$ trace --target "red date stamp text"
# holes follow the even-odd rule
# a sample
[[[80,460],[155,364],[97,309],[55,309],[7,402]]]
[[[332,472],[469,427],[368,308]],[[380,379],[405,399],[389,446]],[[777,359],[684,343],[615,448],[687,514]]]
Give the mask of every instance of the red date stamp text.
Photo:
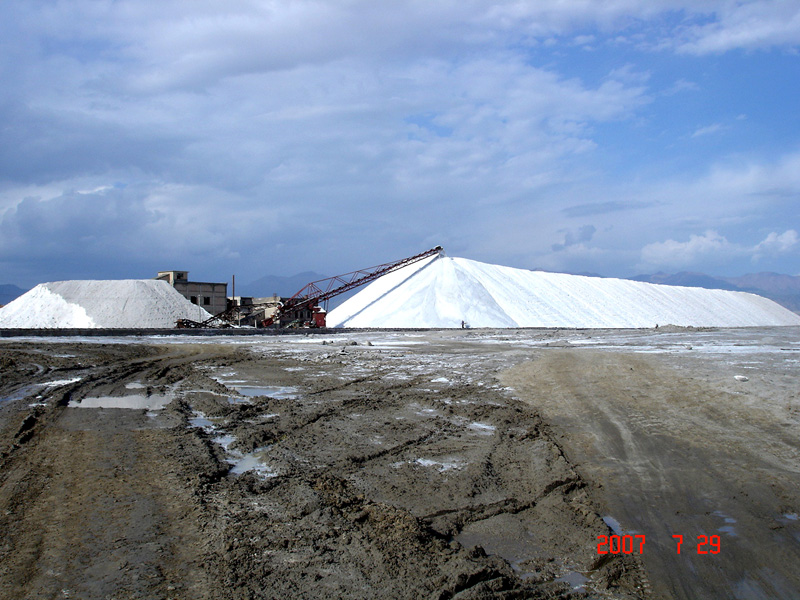
[[[598,535],[597,554],[643,554],[646,539],[644,534],[634,535]],[[697,554],[719,554],[721,550],[721,539],[719,535],[708,535],[702,534],[697,536],[697,542],[695,549]],[[683,534],[674,534],[673,538],[676,542],[676,554],[681,554],[684,538]]]

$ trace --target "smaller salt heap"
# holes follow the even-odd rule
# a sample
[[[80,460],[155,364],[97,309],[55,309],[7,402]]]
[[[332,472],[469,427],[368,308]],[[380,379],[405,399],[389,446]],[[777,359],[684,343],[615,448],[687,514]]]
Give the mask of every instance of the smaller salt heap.
[[[0,328],[23,328],[27,329],[54,328],[174,328],[178,319],[189,319],[202,322],[212,316],[207,311],[187,300],[168,283],[160,280],[73,280],[40,284],[0,309]]]

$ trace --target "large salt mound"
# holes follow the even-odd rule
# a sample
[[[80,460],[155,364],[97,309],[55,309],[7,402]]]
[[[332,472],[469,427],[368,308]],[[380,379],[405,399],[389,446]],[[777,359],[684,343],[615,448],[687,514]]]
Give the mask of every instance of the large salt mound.
[[[662,325],[734,327],[751,326],[800,326],[800,316],[765,298],[750,293],[660,285],[617,279],[588,277],[518,269],[439,255],[385,275],[329,313],[326,321],[330,327],[435,328],[460,328],[462,320],[472,327],[565,327],[588,328],[638,328]]]
[[[174,328],[178,319],[205,320],[211,316],[207,311],[190,302],[165,281],[157,280],[75,280],[40,284],[0,309],[0,328]]]

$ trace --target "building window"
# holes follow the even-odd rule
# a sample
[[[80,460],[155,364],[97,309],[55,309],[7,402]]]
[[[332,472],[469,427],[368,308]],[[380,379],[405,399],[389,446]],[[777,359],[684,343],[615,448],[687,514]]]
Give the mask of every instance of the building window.
[[[196,296],[191,296],[190,301],[194,304],[198,304],[198,297]]]
[[[208,307],[211,303],[211,298],[206,296],[203,300],[203,304]]]

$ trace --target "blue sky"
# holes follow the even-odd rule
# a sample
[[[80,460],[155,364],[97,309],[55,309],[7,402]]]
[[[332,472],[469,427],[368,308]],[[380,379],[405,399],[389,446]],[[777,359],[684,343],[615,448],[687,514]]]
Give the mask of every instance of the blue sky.
[[[26,286],[59,279],[150,277],[162,269],[188,269],[194,279],[227,281],[234,272],[241,281],[311,270],[332,275],[407,256],[441,243],[450,255],[518,267],[627,276],[643,272],[692,270],[727,276],[767,270],[800,275],[800,1],[629,0],[544,2],[304,0],[222,2],[212,1],[3,1],[0,12],[0,282]]]

